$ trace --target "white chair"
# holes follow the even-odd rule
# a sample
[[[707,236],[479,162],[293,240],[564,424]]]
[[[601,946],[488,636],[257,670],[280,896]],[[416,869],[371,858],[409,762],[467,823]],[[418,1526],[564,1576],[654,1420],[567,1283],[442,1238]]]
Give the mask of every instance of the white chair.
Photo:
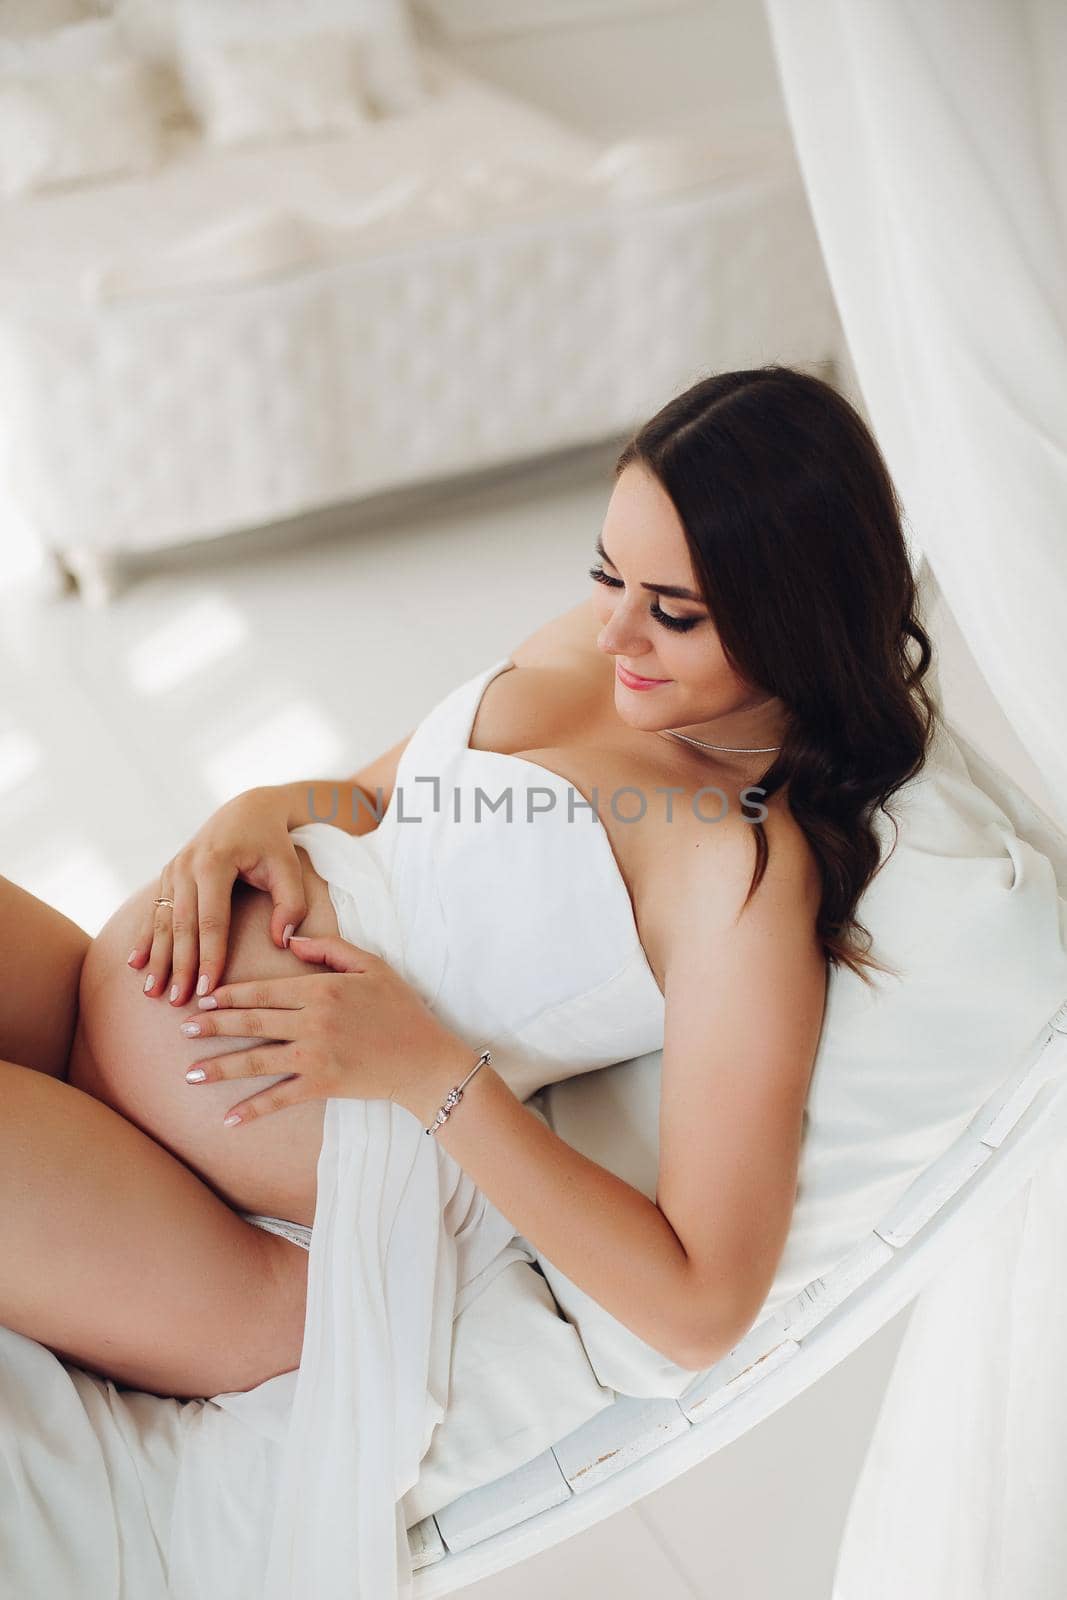
[[[675,1479],[795,1398],[891,1320],[1018,1191],[1067,1132],[1067,991],[1023,1060],[1006,1064],[1005,1076],[941,1155],[924,1167],[876,1225],[832,1267],[759,1321],[729,1354],[696,1378],[674,1399],[619,1398],[539,1456],[484,1487],[470,1491],[409,1529],[416,1600],[453,1593],[585,1530]],[[1067,837],[954,728],[951,733],[975,781],[1050,860],[1062,895],[1067,879]]]
[[[1010,1074],[948,1151],[922,1174],[881,1224],[828,1274],[815,1280],[773,1317],[759,1324],[722,1360],[699,1377],[677,1400],[640,1400],[624,1396],[529,1463],[482,1488],[470,1492],[409,1530],[416,1600],[434,1600],[539,1553],[592,1526],[676,1478],[774,1413],[843,1360],[902,1309],[953,1254],[963,1226],[972,1230],[977,1214],[988,1219],[1036,1169],[1045,1153],[1067,1135],[1067,999],[1049,1022],[1033,1057]]]

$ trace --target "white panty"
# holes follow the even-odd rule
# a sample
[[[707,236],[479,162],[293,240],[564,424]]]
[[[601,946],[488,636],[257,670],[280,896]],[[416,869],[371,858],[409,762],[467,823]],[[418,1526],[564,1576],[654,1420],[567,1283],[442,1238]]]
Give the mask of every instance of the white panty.
[[[310,1251],[311,1228],[291,1221],[260,1214],[238,1213],[248,1222],[271,1232],[282,1236]]]

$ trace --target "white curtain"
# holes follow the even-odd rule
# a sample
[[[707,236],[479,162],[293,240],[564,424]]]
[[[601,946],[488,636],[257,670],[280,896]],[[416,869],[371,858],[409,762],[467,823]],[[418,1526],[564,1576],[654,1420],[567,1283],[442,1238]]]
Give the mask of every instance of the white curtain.
[[[801,167],[864,404],[906,509],[910,538],[925,556],[976,662],[1051,794],[1057,822],[1067,828],[1067,262],[1067,0],[765,0],[775,55]],[[1067,1151],[1061,1143],[1019,1189],[993,1225],[972,1236],[958,1259],[921,1293],[913,1311],[853,1499],[838,1559],[833,1600],[1060,1600],[1067,1580]]]

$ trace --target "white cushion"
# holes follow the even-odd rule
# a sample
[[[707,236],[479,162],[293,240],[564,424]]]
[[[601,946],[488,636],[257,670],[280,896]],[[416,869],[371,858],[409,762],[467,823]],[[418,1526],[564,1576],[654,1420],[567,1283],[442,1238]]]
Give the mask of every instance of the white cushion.
[[[797,1201],[784,1253],[758,1324],[849,1252],[958,1135],[1037,1043],[1045,1025],[1067,996],[1067,840],[1004,775],[970,752],[965,740],[941,730],[922,773],[888,802],[901,830],[898,846],[866,890],[857,913],[873,937],[872,955],[905,972],[901,982],[876,973],[874,993],[849,971],[834,970],[804,1123]],[[660,1051],[548,1087],[528,1101],[563,1139],[654,1199],[657,1179]],[[634,1336],[538,1252],[538,1259],[561,1310],[575,1323],[600,1382],[628,1395],[678,1396],[693,1377]],[[884,860],[894,838],[891,825],[876,815]]]
[[[211,142],[221,145],[307,134],[341,134],[375,117],[415,109],[427,97],[428,89],[401,0],[215,0],[180,0],[178,11],[178,51],[185,94]]]
[[[138,52],[156,60],[176,63],[178,50],[177,37],[177,0],[111,0],[107,12],[119,25],[126,39]]]
[[[296,136],[347,133],[370,118],[363,98],[359,38],[340,13],[334,0],[312,0],[298,7],[274,0],[185,0],[178,13],[179,58],[185,94],[209,141],[222,145]]]
[[[372,108],[382,117],[415,111],[430,95],[430,83],[424,72],[406,0],[341,0],[345,14],[361,40],[364,83]]]
[[[162,134],[155,70],[125,50],[116,26],[110,19],[92,19],[0,45],[0,192],[16,196],[58,184],[146,170],[158,163]]]
[[[406,1527],[447,1505],[462,1494],[489,1483],[523,1465],[615,1401],[615,1392],[598,1384],[575,1328],[560,1316],[544,1278],[531,1263],[519,1259],[500,1271],[483,1293],[462,1310],[455,1321],[448,1407],[420,1464],[418,1480],[403,1498]]]
[[[151,66],[156,75],[156,91],[162,120],[167,127],[181,128],[192,123],[192,112],[185,98],[179,68],[177,30],[176,0],[108,0],[108,14],[112,16],[129,51]]]
[[[0,0],[0,38],[8,40],[33,36],[85,19],[92,15],[91,8],[82,0]]]

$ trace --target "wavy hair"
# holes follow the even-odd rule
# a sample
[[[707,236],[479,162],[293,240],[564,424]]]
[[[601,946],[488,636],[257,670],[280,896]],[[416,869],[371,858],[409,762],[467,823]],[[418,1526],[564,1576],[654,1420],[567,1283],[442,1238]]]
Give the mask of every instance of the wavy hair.
[[[784,702],[788,717],[781,750],[757,782],[769,797],[786,785],[786,801],[817,857],[823,885],[816,930],[830,966],[845,965],[869,983],[865,968],[888,969],[870,955],[871,936],[854,915],[860,896],[880,867],[880,843],[871,821],[876,807],[896,824],[885,805],[889,797],[922,768],[938,711],[922,680],[932,662],[931,642],[917,614],[917,593],[903,531],[901,505],[878,446],[857,410],[830,384],[793,368],[774,364],[706,377],[670,401],[636,432],[617,459],[615,475],[636,462],[657,478],[679,515],[705,602],[734,671]],[[768,846],[763,823],[755,820],[756,863],[745,903],[755,894],[767,866]]]

